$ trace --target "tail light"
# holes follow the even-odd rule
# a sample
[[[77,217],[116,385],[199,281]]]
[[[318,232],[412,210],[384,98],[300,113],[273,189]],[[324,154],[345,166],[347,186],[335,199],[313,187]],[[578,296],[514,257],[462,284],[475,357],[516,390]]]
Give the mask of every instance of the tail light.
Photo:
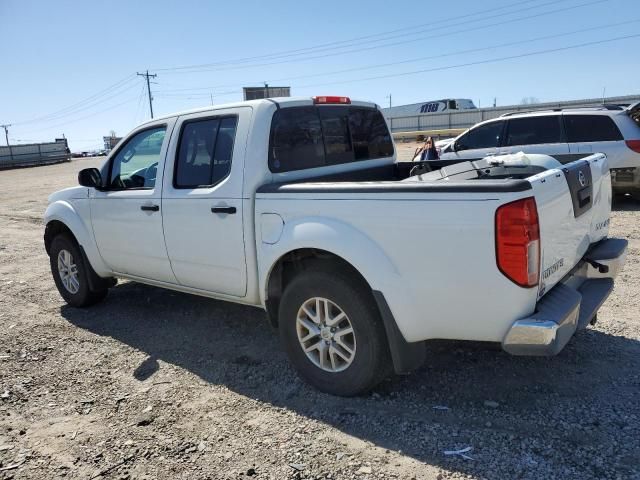
[[[523,287],[532,287],[538,284],[540,265],[540,245],[539,222],[535,199],[531,197],[506,204],[497,209],[495,219],[495,235],[497,264],[500,271],[513,282]]]
[[[627,147],[635,152],[640,153],[640,140],[628,140],[624,143],[626,143]]]
[[[313,99],[314,104],[350,104],[351,102],[350,97],[332,96],[314,96]]]

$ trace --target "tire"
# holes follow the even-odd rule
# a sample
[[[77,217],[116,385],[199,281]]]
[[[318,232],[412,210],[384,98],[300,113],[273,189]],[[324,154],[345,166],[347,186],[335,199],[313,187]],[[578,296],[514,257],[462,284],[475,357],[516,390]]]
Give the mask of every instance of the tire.
[[[322,392],[340,396],[353,396],[365,393],[389,375],[392,365],[384,327],[371,292],[361,279],[340,269],[315,266],[307,269],[294,278],[284,290],[279,309],[279,330],[284,349],[297,372],[304,380]],[[335,321],[333,333],[329,325]],[[304,347],[310,349],[309,353],[305,352]],[[354,333],[348,333],[350,327]],[[325,314],[327,308],[330,314]]]
[[[57,288],[66,303],[73,307],[87,307],[102,301],[108,293],[108,289],[91,290],[89,285],[87,268],[79,247],[74,239],[66,234],[59,234],[53,239],[50,249],[50,263],[52,275]],[[76,275],[69,275],[70,269]]]

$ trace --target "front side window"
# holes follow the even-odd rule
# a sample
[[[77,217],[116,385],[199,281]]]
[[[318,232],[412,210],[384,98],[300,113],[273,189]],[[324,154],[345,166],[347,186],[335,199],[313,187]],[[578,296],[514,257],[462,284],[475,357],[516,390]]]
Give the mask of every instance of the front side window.
[[[269,167],[272,172],[283,172],[393,156],[393,143],[384,118],[379,111],[373,108],[341,106],[329,106],[313,107],[288,107],[274,112],[272,123],[269,154]]]
[[[508,127],[508,132],[506,142],[507,147],[508,146],[545,144],[560,143],[564,140],[562,139],[561,120],[559,114],[554,116],[546,116],[523,118],[509,120]]]
[[[612,141],[624,140],[618,128],[610,117],[603,115],[564,115],[564,120],[568,143],[585,142]]]
[[[496,121],[478,127],[471,130],[456,142],[456,148],[459,150],[493,148],[499,146],[504,124],[504,121]]]
[[[233,148],[237,121],[237,117],[220,117],[186,122],[182,128],[176,163],[174,178],[174,188],[192,188],[212,186],[227,177],[230,172]]]
[[[166,130],[165,125],[140,132],[127,141],[119,150],[111,163],[107,188],[116,190],[131,189],[152,189],[155,185],[158,164]]]

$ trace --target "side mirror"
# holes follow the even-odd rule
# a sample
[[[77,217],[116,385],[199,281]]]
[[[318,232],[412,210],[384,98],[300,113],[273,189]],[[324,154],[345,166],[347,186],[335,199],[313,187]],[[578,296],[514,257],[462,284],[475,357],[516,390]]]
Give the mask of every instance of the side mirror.
[[[78,174],[78,181],[80,185],[84,187],[97,188],[101,187],[102,181],[100,171],[96,168],[88,168],[81,170]]]

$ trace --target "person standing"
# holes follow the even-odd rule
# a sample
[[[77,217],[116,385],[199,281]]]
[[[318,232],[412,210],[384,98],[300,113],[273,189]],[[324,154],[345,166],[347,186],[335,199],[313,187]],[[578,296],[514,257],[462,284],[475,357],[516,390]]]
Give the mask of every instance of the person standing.
[[[435,146],[435,142],[433,141],[432,137],[428,137],[422,148],[416,153],[420,155],[420,161],[439,160],[439,155]]]

